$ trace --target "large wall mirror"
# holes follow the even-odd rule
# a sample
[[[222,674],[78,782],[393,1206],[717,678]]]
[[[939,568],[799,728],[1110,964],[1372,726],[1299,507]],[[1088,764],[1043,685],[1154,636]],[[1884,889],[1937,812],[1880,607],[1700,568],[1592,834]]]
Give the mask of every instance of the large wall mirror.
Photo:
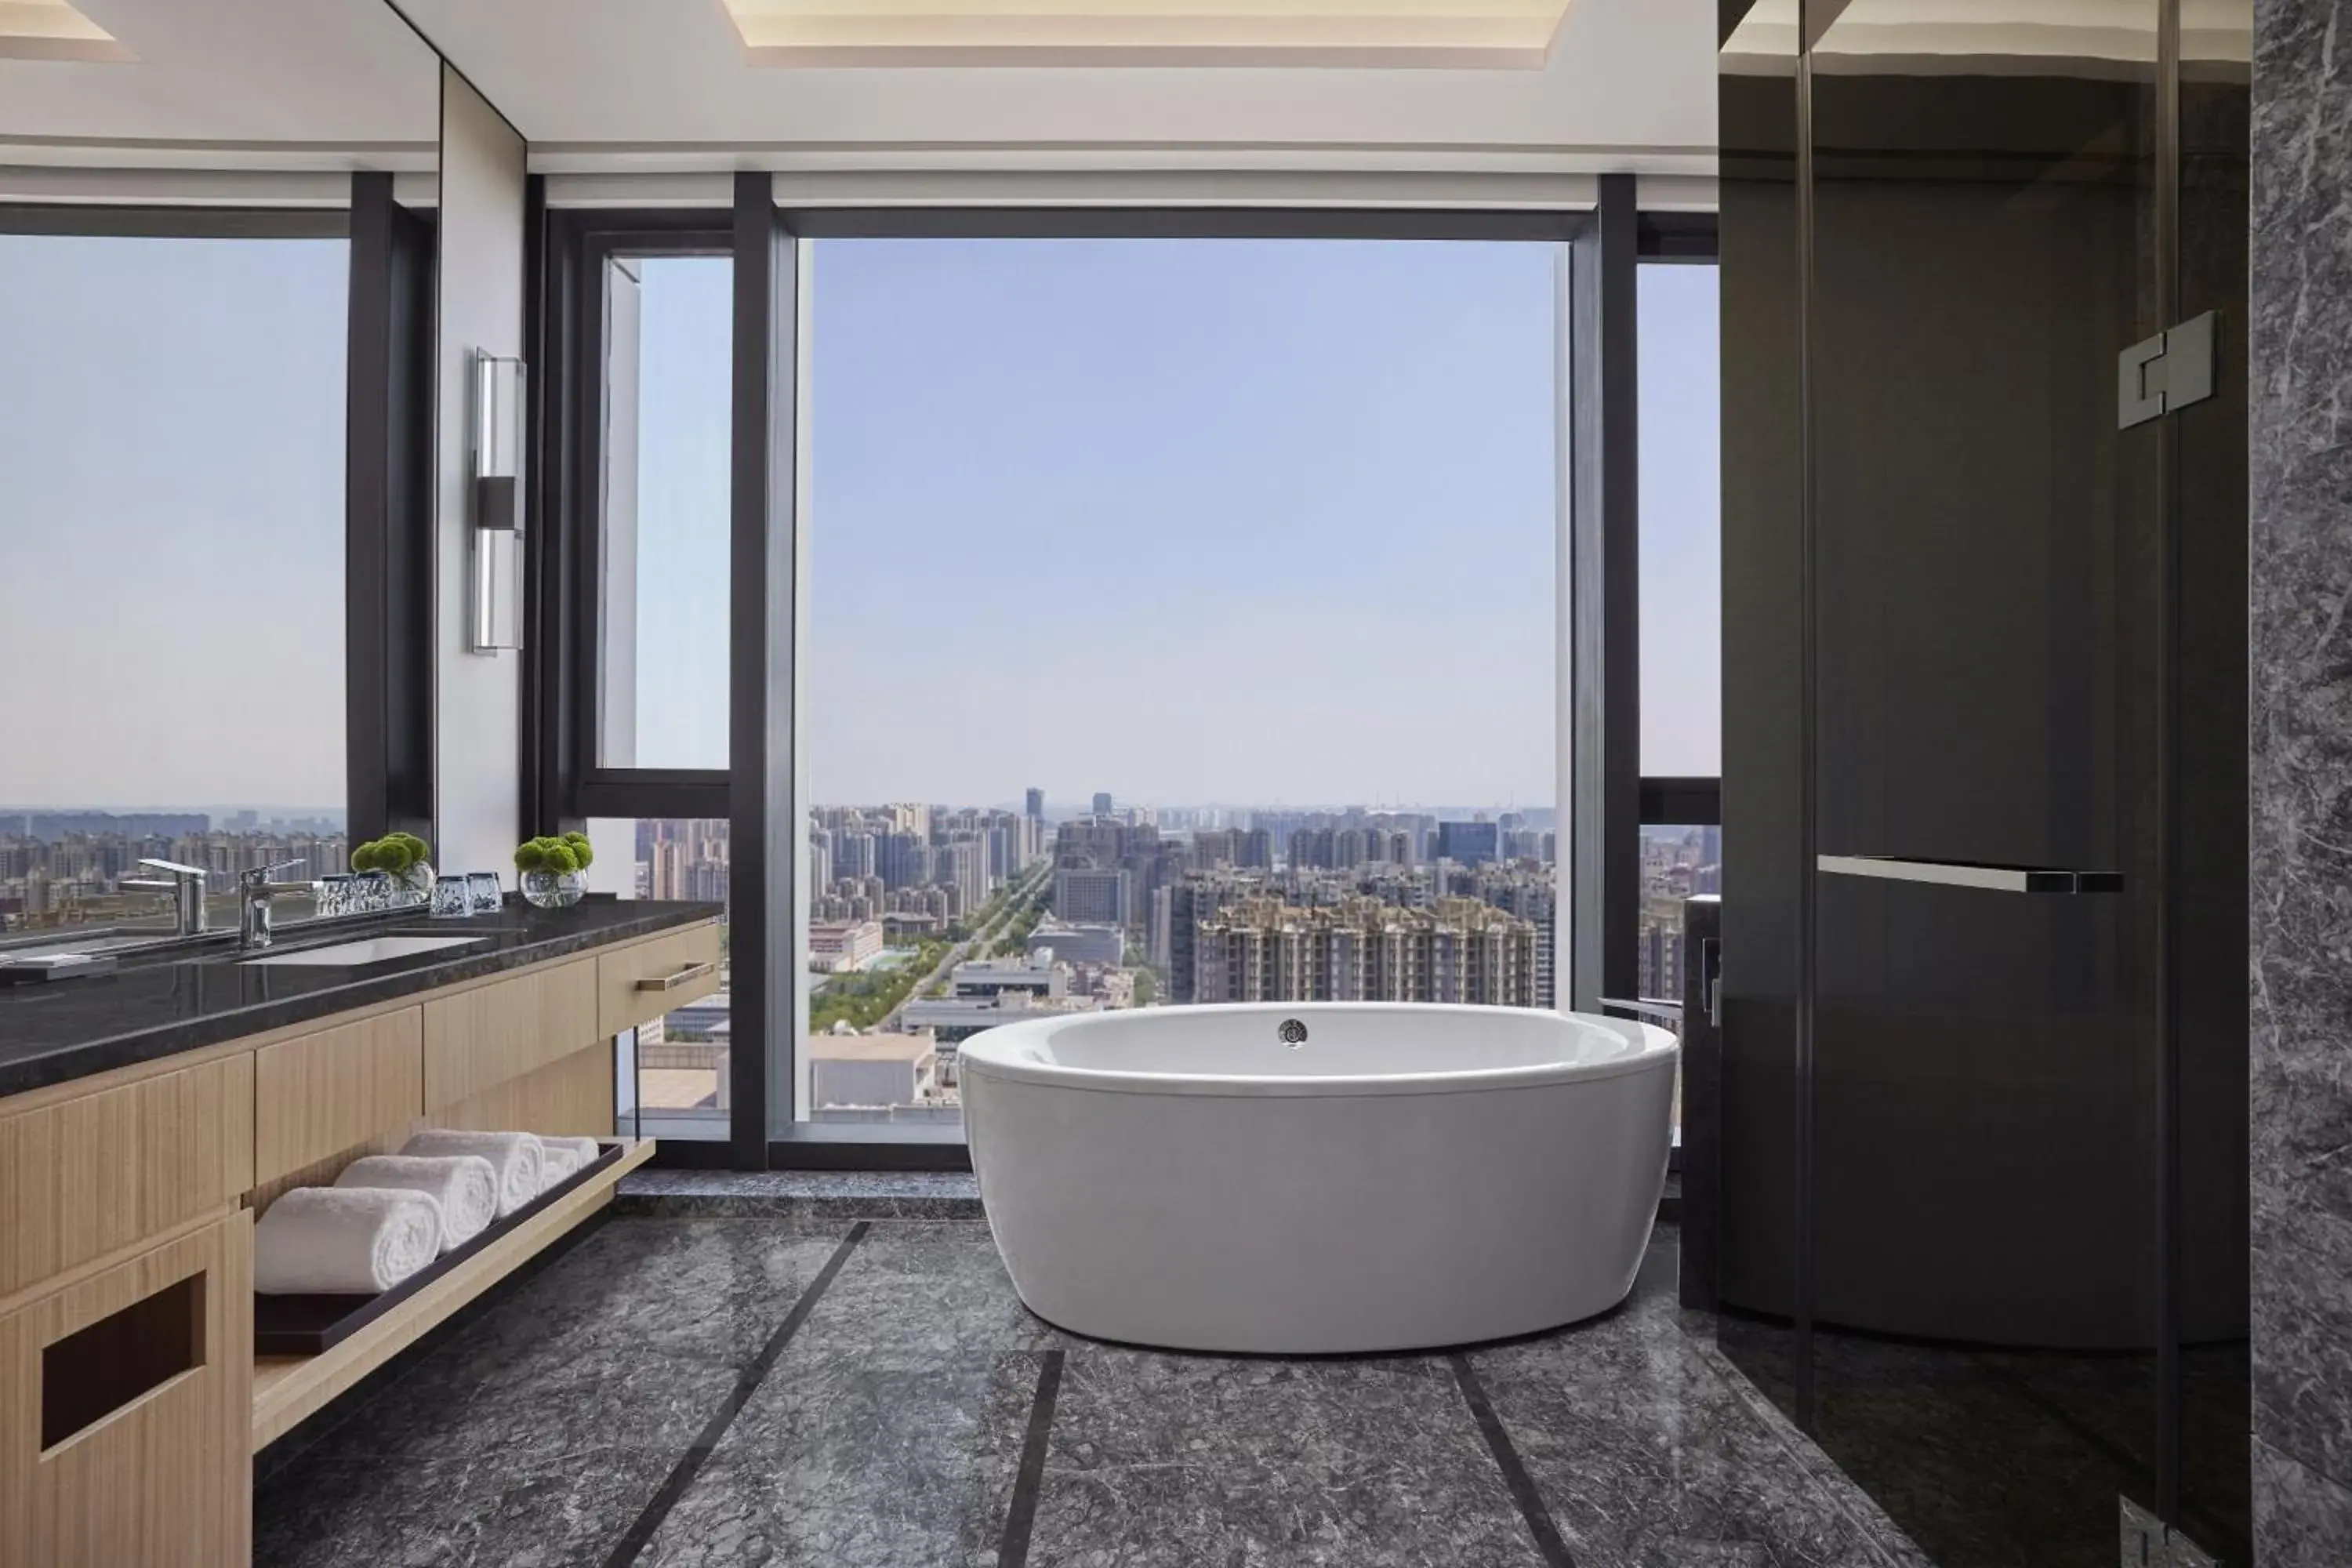
[[[382,650],[432,561],[415,520],[430,521],[433,282],[442,65],[432,50],[383,0],[247,0],[234,7],[189,7],[176,0],[33,0],[0,6],[0,551],[10,588],[0,633],[0,943],[171,926],[173,866],[202,872],[218,926],[240,868],[297,861],[313,877],[342,868],[352,829],[381,830],[419,790],[403,729],[428,697]]]

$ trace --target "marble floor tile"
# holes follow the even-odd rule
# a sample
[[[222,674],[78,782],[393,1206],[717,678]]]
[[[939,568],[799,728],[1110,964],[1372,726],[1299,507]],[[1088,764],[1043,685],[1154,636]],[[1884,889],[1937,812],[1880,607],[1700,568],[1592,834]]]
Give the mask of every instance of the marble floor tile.
[[[411,1459],[399,1463],[320,1460],[307,1455],[256,1491],[253,1560],[256,1568],[566,1568],[598,1564],[663,1483],[674,1458],[642,1447],[582,1447],[551,1439],[519,1453],[460,1459]]]
[[[1543,1568],[1543,1559],[1444,1358],[1297,1361],[1178,1356],[1086,1345],[1068,1352],[1036,1505],[1030,1568]]]
[[[951,1222],[876,1223],[800,1332],[810,1356],[855,1352],[868,1368],[940,1368],[987,1352],[1046,1350],[1074,1342],[1022,1307],[984,1223]]]
[[[997,1568],[1012,1517],[1027,1521],[1025,1568],[1547,1568],[1530,1510],[1554,1522],[1580,1568],[1921,1568],[1921,1559],[1885,1549],[1841,1475],[1736,1377],[1697,1320],[1675,1306],[1671,1233],[1661,1237],[1628,1308],[1563,1333],[1469,1352],[1502,1440],[1524,1458],[1525,1478],[1510,1480],[1445,1355],[1282,1360],[1177,1356],[1064,1335],[1021,1308],[983,1222],[872,1221],[768,1363],[761,1356],[840,1249],[850,1227],[803,1215],[753,1219],[617,1217],[268,1469],[256,1493],[256,1563],[267,1568],[600,1564],[624,1542],[643,1541],[637,1563],[679,1568],[803,1563],[854,1568]],[[1059,1366],[1055,1414],[1024,1471],[1042,1372]]]
[[[299,1451],[264,1456],[254,1499],[257,1568],[355,1568],[415,1564],[597,1563],[629,1528],[838,1245],[845,1229],[738,1221],[612,1221],[326,1428],[295,1439]]]
[[[839,1243],[843,1228],[784,1231],[764,1222],[631,1220],[609,1222],[514,1296],[463,1328],[432,1354],[315,1440],[322,1458],[414,1459],[530,1452],[559,1434],[610,1434],[613,1441],[677,1452],[689,1443]]]
[[[754,1568],[765,1564],[824,1564],[830,1568],[994,1568],[1042,1358],[1029,1353],[973,1356],[929,1365],[870,1366],[858,1354],[814,1352],[796,1340],[741,1412],[638,1560],[648,1568]]]
[[[1559,1334],[1479,1350],[1469,1359],[1580,1568],[1891,1568],[1886,1550],[1737,1389],[1723,1364],[1701,1352],[1706,1321],[1686,1318],[1652,1271],[1629,1302],[1614,1313]]]

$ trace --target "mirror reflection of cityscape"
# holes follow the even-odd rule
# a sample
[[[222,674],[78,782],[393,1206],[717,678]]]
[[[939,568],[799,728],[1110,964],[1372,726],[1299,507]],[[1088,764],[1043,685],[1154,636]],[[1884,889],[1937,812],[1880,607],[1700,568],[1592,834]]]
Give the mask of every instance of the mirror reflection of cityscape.
[[[1555,952],[1559,831],[1552,808],[1151,806],[1097,794],[1086,802],[1052,803],[1033,787],[1017,807],[902,803],[815,807],[806,832],[809,1004],[803,1047],[814,1120],[952,1123],[961,1116],[955,1066],[960,1045],[983,1029],[1025,1018],[1142,1006],[1262,1001],[1382,1001],[1551,1008],[1561,1004]],[[0,933],[97,926],[169,929],[172,900],[139,865],[151,858],[205,867],[224,906],[238,870],[288,861],[341,868],[348,855],[341,812],[235,808],[177,811],[0,810]],[[725,1118],[730,994],[724,989],[636,1032],[634,1060],[639,1108],[653,1114]],[[1648,826],[1643,832],[1638,989],[1643,996],[1678,998],[1682,989],[1681,900],[1721,889],[1720,828]],[[591,825],[609,853],[615,832],[634,837],[628,897],[728,901],[730,826],[726,820],[651,820]]]

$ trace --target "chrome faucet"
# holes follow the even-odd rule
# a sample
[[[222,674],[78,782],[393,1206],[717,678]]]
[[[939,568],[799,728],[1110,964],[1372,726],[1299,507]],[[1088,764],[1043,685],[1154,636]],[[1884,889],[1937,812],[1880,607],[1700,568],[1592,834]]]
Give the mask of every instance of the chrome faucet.
[[[151,858],[141,858],[138,865],[167,873],[168,879],[123,879],[117,885],[128,889],[172,892],[174,897],[175,934],[184,938],[204,933],[209,929],[205,896],[209,874],[203,868]]]
[[[304,860],[295,859],[240,871],[238,878],[238,899],[240,916],[238,944],[240,951],[256,951],[268,947],[272,941],[270,901],[275,895],[311,890],[309,882],[272,882],[272,874],[308,864]]]

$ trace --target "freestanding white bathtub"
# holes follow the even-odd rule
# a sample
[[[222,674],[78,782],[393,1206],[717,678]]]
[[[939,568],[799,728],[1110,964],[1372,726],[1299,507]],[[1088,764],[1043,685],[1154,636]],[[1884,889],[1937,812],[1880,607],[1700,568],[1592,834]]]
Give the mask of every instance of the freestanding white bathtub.
[[[1035,1020],[992,1029],[965,1042],[959,1065],[969,1139],[985,1211],[1017,1292],[1034,1313],[1068,1331],[1139,1344],[1216,1352],[1305,1353],[1386,1351],[1473,1342],[1549,1329],[1607,1310],[1629,1292],[1651,1230],[1667,1165],[1676,1040],[1655,1026],[1586,1016],[1488,1007],[1383,1004],[1252,1004],[1157,1008]]]

